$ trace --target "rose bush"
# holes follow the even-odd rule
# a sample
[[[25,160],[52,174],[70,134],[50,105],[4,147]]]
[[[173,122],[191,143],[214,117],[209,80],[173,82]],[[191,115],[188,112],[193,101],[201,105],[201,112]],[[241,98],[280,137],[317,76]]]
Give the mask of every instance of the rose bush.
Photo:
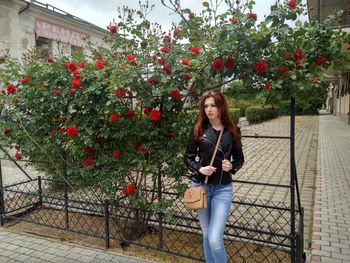
[[[102,50],[91,47],[92,56],[76,53],[73,57],[57,56],[46,61],[28,58],[22,66],[9,58],[2,62],[1,81],[1,143],[8,147],[20,146],[16,154],[17,159],[25,158],[36,163],[37,168],[54,177],[61,175],[62,161],[68,166],[68,181],[75,185],[93,185],[116,201],[127,198],[134,206],[164,212],[171,202],[150,197],[143,189],[148,188],[155,190],[157,176],[162,176],[163,186],[177,190],[183,189],[181,177],[185,172],[182,155],[189,132],[197,116],[187,109],[198,103],[199,96],[203,91],[220,87],[234,80],[241,80],[247,89],[253,92],[262,92],[268,101],[275,102],[287,98],[304,89],[316,89],[327,68],[331,67],[339,74],[344,69],[349,69],[349,62],[340,45],[350,43],[350,36],[340,30],[333,31],[314,21],[302,23],[298,20],[293,28],[285,22],[294,20],[305,11],[299,1],[290,1],[271,6],[271,13],[261,23],[257,22],[257,15],[251,11],[254,2],[225,1],[227,8],[222,14],[217,14],[217,7],[203,1],[204,10],[200,15],[182,7],[179,0],[162,0],[163,4],[181,16],[182,20],[168,32],[163,32],[157,23],[151,23],[146,16],[150,10],[148,4],[142,5],[139,11],[131,10],[125,7],[120,9],[118,19],[108,26],[110,34],[104,39],[111,47]],[[338,16],[332,16],[326,23],[333,23]],[[50,162],[42,166],[39,161]]]

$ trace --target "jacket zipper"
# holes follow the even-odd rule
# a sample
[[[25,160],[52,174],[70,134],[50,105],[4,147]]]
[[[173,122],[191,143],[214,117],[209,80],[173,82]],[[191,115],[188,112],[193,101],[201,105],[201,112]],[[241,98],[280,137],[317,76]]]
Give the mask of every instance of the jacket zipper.
[[[203,139],[208,141],[209,142],[213,145],[214,145],[214,148],[216,146],[213,142],[208,139],[204,137],[203,138]],[[221,151],[221,152],[224,156],[225,158],[225,153],[222,151],[223,150],[218,147],[218,150]]]

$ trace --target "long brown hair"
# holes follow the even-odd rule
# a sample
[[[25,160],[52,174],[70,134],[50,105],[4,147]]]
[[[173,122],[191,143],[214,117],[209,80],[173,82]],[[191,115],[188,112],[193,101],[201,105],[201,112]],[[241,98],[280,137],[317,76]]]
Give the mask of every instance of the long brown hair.
[[[205,113],[204,107],[204,103],[206,99],[212,97],[219,112],[220,112],[222,125],[230,130],[234,137],[235,143],[235,148],[238,149],[242,147],[241,140],[241,136],[237,129],[235,125],[230,118],[228,110],[228,105],[225,96],[221,92],[215,91],[208,91],[203,94],[201,99],[198,118],[197,122],[194,127],[193,133],[196,140],[199,140],[202,135],[202,126],[204,121],[208,120],[208,119]]]

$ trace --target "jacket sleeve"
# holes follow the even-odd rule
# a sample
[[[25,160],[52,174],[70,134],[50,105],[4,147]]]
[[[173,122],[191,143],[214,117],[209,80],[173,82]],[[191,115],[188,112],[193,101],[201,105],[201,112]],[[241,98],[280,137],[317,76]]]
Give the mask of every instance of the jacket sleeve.
[[[191,171],[192,175],[199,175],[199,170],[202,166],[200,162],[196,160],[197,153],[198,149],[198,142],[194,137],[193,132],[191,132],[191,134],[188,140],[187,147],[184,158],[184,161],[188,169]]]
[[[237,149],[236,150],[234,146],[233,149],[231,152],[232,159],[231,163],[233,168],[232,167],[231,173],[234,174],[243,166],[244,160],[244,155],[242,149],[242,148]]]

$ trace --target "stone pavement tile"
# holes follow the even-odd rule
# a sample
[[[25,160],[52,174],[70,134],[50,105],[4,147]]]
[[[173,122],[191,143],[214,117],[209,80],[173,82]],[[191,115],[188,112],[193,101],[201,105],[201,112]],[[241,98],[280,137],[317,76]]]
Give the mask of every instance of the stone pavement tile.
[[[4,262],[3,263],[10,261],[8,260],[10,259],[2,255],[0,255],[0,262]]]
[[[350,198],[349,194],[350,188],[349,180],[350,174],[350,161],[350,126],[343,122],[337,117],[330,115],[319,116],[319,136],[317,166],[318,166],[318,172],[316,180],[315,201],[314,205],[312,245],[312,262],[346,263],[350,261],[350,224],[349,220],[350,216]]]
[[[81,258],[80,256],[79,261],[86,263],[89,263],[95,259],[93,257],[81,255]]]
[[[70,252],[69,254],[65,255],[65,257],[72,260],[76,260],[80,258],[81,256],[81,255],[76,253]]]
[[[30,257],[31,256],[21,254],[17,254],[14,258],[12,254],[11,258],[20,262],[26,262]]]

